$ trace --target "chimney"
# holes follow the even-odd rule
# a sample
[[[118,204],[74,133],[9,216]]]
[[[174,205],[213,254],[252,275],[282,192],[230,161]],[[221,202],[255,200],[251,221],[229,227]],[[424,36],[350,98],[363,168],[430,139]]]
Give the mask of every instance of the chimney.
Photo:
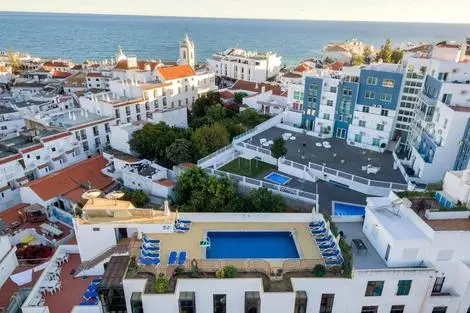
[[[80,116],[82,116],[83,118],[84,114],[84,110],[80,110]]]
[[[72,117],[72,112],[70,111],[69,110],[68,115],[69,119],[73,118]]]
[[[168,200],[165,200],[164,203],[164,216],[168,216],[170,215],[170,211],[169,204]]]
[[[76,120],[76,116],[74,111],[72,114],[72,120],[76,121],[74,120]]]
[[[265,93],[265,85],[262,85],[261,89],[261,93]]]

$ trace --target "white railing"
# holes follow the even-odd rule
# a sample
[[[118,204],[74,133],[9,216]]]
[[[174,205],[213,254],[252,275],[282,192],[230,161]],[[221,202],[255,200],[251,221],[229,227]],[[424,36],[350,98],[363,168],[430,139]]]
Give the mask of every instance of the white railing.
[[[233,148],[233,144],[230,144],[210,154],[205,157],[201,158],[197,163],[199,166],[203,163],[211,159],[212,158],[216,157],[216,156],[221,154]]]
[[[279,114],[280,115],[275,115],[275,116],[262,123],[251,129],[233,138],[233,143],[241,142],[262,132],[280,123],[281,123],[283,115]]]
[[[240,184],[250,187],[259,188],[264,187],[271,191],[279,194],[283,196],[300,200],[311,203],[317,205],[318,203],[318,195],[313,193],[308,192],[293,188],[283,186],[256,179],[243,176],[218,170],[208,168],[204,170],[210,175],[222,177],[227,177],[235,181]]]
[[[272,156],[271,153],[272,152],[268,149],[256,146],[255,145],[244,142],[240,142],[235,145],[238,146],[243,147],[248,149],[254,151],[270,156]]]
[[[397,183],[367,179],[356,175],[334,169],[321,165],[315,163],[309,162],[308,167],[314,170],[346,180],[364,185],[375,187],[390,189],[395,190],[408,190],[408,184]]]

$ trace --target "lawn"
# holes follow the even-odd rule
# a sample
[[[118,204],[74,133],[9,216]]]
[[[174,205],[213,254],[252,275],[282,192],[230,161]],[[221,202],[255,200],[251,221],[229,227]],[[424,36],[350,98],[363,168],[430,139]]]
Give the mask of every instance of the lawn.
[[[272,171],[276,171],[277,169],[276,167],[270,164],[255,159],[249,160],[242,158],[238,158],[220,168],[219,170],[236,174],[249,177],[256,178],[263,178],[267,174]],[[251,167],[249,166],[251,162]]]

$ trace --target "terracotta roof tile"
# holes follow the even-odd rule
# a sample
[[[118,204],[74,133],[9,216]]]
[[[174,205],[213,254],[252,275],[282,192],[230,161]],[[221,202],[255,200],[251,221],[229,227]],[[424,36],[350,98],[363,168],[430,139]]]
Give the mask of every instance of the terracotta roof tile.
[[[87,77],[102,77],[102,74],[101,73],[91,72],[87,74]]]
[[[147,65],[151,66],[150,67],[150,71],[154,71],[155,67],[162,63],[159,61],[147,61],[143,60],[141,61],[137,61],[137,69],[144,71]],[[115,69],[120,70],[127,70],[131,69],[128,64],[128,60],[121,60],[116,64]]]
[[[281,86],[279,84],[263,83],[258,83],[242,80],[238,80],[231,88],[231,90],[244,90],[259,93],[261,92],[263,86],[265,87],[265,91],[272,91],[273,95],[282,96],[287,97],[287,90],[282,90]]]
[[[46,201],[57,196],[66,194],[82,186],[82,184],[90,184],[92,188],[100,189],[104,189],[110,186],[114,182],[111,178],[104,175],[101,171],[107,163],[106,159],[101,155],[99,155],[76,164],[28,183],[25,186],[30,188],[42,199]]]
[[[171,80],[183,78],[197,75],[193,68],[191,66],[187,65],[177,65],[173,66],[169,66],[163,67],[158,68],[158,71],[164,80]]]
[[[64,79],[71,76],[72,74],[67,72],[56,71],[52,72],[52,78],[57,78]]]
[[[19,216],[18,211],[23,212],[24,209],[30,205],[31,204],[24,203],[20,203],[1,212],[0,213],[0,219],[2,219],[5,223],[9,224],[13,222],[21,219],[20,214]]]
[[[163,186],[170,187],[175,185],[177,184],[173,181],[168,179],[162,179],[158,181],[159,184]]]
[[[234,98],[234,94],[232,92],[225,90],[220,92],[219,91],[220,98],[227,99],[229,99]]]
[[[44,63],[43,66],[52,67],[69,67],[69,64],[65,62],[59,61],[48,61]]]
[[[38,145],[34,145],[24,149],[20,149],[20,150],[22,153],[26,153],[30,152],[43,148],[43,145],[41,144],[36,144]]]
[[[48,142],[56,140],[62,138],[67,137],[72,135],[73,134],[66,132],[65,132],[55,135],[43,138],[42,141],[44,142]]]
[[[5,164],[9,162],[21,159],[21,155],[20,154],[16,154],[2,159],[0,159],[0,165],[3,164]]]
[[[197,165],[193,163],[183,163],[183,167],[186,168],[193,168],[197,167]]]

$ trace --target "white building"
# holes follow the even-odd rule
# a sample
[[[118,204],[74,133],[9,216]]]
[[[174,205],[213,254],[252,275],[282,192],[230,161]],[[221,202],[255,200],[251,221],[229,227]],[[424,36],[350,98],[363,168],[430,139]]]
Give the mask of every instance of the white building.
[[[0,84],[6,84],[10,82],[13,78],[14,77],[11,70],[11,67],[8,67],[0,65]]]
[[[153,111],[147,112],[147,121],[154,123],[164,122],[168,125],[172,127],[187,128],[188,126],[188,122],[187,113],[188,109],[185,107],[180,107],[182,108],[176,107],[178,108],[157,109]]]
[[[102,274],[105,282],[110,274],[103,266],[106,262],[114,274],[122,277],[122,283],[107,287],[124,295],[119,304],[126,307],[128,312],[139,309],[143,312],[181,312],[181,308],[198,312],[305,312],[419,313],[466,313],[470,305],[470,270],[468,264],[469,253],[466,245],[470,235],[468,222],[449,218],[438,220],[418,215],[408,207],[410,202],[391,193],[389,197],[376,197],[368,199],[364,221],[337,222],[336,225],[345,237],[345,241],[353,245],[351,255],[354,266],[351,277],[342,276],[338,270],[336,276],[312,277],[312,266],[323,263],[318,244],[307,227],[310,222],[322,223],[323,219],[319,214],[291,214],[187,213],[179,216],[169,211],[137,209],[125,201],[98,199],[88,202],[83,209],[83,216],[74,220],[80,256],[84,263],[78,275]],[[224,260],[221,254],[214,259],[210,256],[212,245],[218,245],[217,240],[209,240],[210,247],[198,246],[199,241],[211,236],[216,237],[217,230],[237,232],[242,228],[253,230],[252,236],[258,236],[259,230],[291,232],[292,245],[299,255],[297,260],[288,259]],[[131,258],[136,258],[137,270],[156,267],[139,265],[139,249],[126,253],[120,248],[126,237],[160,240],[158,273],[169,273],[168,258],[171,251],[186,251],[187,259],[179,265],[189,271],[195,266],[206,275],[199,279],[175,273],[176,285],[163,294],[153,292],[155,284],[149,275],[144,277],[126,270]],[[225,264],[231,264],[244,273],[236,279],[208,277]],[[189,233],[174,233],[174,223],[176,218],[192,221]],[[105,311],[109,303],[103,298],[100,304]],[[257,252],[266,253],[266,247],[259,247]],[[105,219],[101,213],[104,207],[108,213]],[[232,254],[235,246],[222,253]],[[255,252],[240,251],[243,255]],[[111,253],[101,254],[103,250]]]
[[[18,265],[18,261],[16,256],[16,252],[17,248],[11,245],[8,236],[0,236],[0,269],[1,267],[0,276],[0,289],[7,280],[8,280],[10,276]]]
[[[91,72],[87,73],[86,78],[87,82],[86,82],[88,90],[89,89],[102,89],[104,90],[109,89],[109,82],[110,78],[106,76],[99,72]]]
[[[254,109],[261,114],[267,114],[276,115],[286,110],[287,106],[287,89],[283,86],[277,83],[259,83],[241,80],[237,80],[233,86],[229,88],[230,93],[234,94],[239,93],[245,93],[248,95],[243,98],[243,104],[248,107]]]
[[[178,64],[187,64],[194,68],[196,63],[195,62],[195,46],[193,41],[189,38],[187,34],[186,33],[184,40],[180,43],[179,48],[179,55]]]
[[[134,132],[143,128],[144,123],[139,123],[136,122],[132,123],[115,125],[111,125],[111,129],[110,144],[113,149],[120,151],[127,154],[134,154],[130,147],[129,141],[131,140]]]
[[[46,112],[26,117],[26,123],[29,128],[38,128],[42,127],[60,129],[74,134],[77,141],[81,147],[81,150],[88,156],[94,155],[99,153],[109,146],[110,142],[111,125],[115,123],[115,118],[90,113],[83,109],[71,109],[71,110],[55,112]]]
[[[18,111],[8,106],[0,106],[0,138],[1,138],[8,134],[19,131],[25,126],[23,115]]]
[[[262,53],[244,50],[237,48],[231,48],[213,55],[212,58],[208,59],[208,65],[211,72],[214,72],[217,77],[222,81],[229,81],[244,80],[254,82],[264,82],[271,78],[275,77],[281,69],[281,56],[279,56],[275,53],[271,52]]]

